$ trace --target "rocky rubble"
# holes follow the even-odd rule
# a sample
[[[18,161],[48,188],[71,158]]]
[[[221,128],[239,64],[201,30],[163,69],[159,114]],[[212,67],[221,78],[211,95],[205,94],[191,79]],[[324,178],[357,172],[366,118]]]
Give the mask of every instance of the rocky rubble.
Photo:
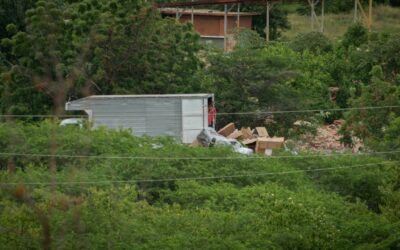
[[[344,120],[335,120],[332,124],[326,125],[321,126],[317,128],[316,135],[309,133],[303,135],[300,139],[295,141],[291,140],[286,140],[286,145],[292,147],[298,151],[309,151],[325,153],[340,152],[345,152],[350,151],[354,153],[358,152],[363,146],[360,139],[356,137],[352,138],[354,143],[355,144],[351,147],[345,145],[340,141],[342,136],[339,133],[340,127],[344,124]],[[301,124],[301,122],[296,122],[297,124]]]

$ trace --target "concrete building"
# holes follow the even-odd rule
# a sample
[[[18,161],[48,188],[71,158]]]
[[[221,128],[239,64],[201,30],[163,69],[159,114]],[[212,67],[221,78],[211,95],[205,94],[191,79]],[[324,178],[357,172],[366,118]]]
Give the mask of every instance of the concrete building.
[[[193,22],[194,30],[198,32],[200,35],[202,42],[215,44],[218,48],[224,48],[224,12],[222,11],[202,9],[193,9]],[[168,16],[178,18],[181,23],[190,22],[192,21],[192,9],[170,8],[161,8],[159,9],[163,16]],[[232,31],[238,27],[238,12],[227,12],[227,50],[231,50],[234,46],[235,42],[232,35]],[[241,12],[239,14],[239,27],[250,29],[252,28],[252,17],[260,14],[257,13]]]
[[[169,94],[165,95],[97,95],[91,96],[66,103],[66,111],[85,111],[88,115],[91,122],[94,128],[102,126],[113,129],[125,128],[131,129],[134,135],[167,136],[171,136],[184,143],[191,143],[196,137],[202,129],[208,127],[208,105],[214,98],[214,94]]]

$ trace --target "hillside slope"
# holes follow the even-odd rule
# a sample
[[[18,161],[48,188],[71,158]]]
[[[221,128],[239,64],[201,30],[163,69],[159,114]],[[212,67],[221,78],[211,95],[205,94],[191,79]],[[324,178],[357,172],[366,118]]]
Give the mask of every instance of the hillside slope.
[[[376,32],[386,32],[391,33],[400,31],[400,8],[395,8],[387,6],[378,6],[374,8],[373,19],[373,25],[372,30]],[[348,13],[334,14],[325,14],[325,34],[331,39],[337,39],[343,35],[350,24],[351,25],[353,22],[353,12]],[[292,28],[283,32],[282,35],[284,40],[289,40],[296,36],[297,34],[301,33],[305,33],[311,31],[310,22],[310,16],[304,16],[294,13],[290,13],[288,16],[289,22]]]

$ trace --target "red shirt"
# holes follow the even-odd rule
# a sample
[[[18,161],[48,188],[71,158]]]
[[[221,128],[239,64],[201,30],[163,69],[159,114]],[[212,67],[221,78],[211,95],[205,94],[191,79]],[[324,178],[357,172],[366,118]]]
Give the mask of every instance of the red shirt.
[[[208,111],[208,125],[210,126],[214,124],[216,119],[216,115],[217,111],[215,107],[210,107]]]

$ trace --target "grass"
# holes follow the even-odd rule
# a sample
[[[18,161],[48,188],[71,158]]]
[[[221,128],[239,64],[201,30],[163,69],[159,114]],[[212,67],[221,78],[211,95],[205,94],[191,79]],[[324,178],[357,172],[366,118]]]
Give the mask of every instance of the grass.
[[[372,31],[379,32],[397,33],[400,32],[400,8],[395,8],[381,5],[375,7],[373,10],[373,20]],[[335,40],[339,39],[346,31],[348,27],[353,23],[353,12],[348,13],[332,14],[326,14],[325,17],[324,28],[325,26],[324,32],[330,39]],[[282,34],[283,40],[290,40],[300,33],[311,32],[310,16],[304,16],[291,12],[288,16],[289,22],[291,25],[291,29],[283,32]],[[315,24],[315,30],[318,30],[318,26]],[[321,20],[319,15],[318,18]]]

